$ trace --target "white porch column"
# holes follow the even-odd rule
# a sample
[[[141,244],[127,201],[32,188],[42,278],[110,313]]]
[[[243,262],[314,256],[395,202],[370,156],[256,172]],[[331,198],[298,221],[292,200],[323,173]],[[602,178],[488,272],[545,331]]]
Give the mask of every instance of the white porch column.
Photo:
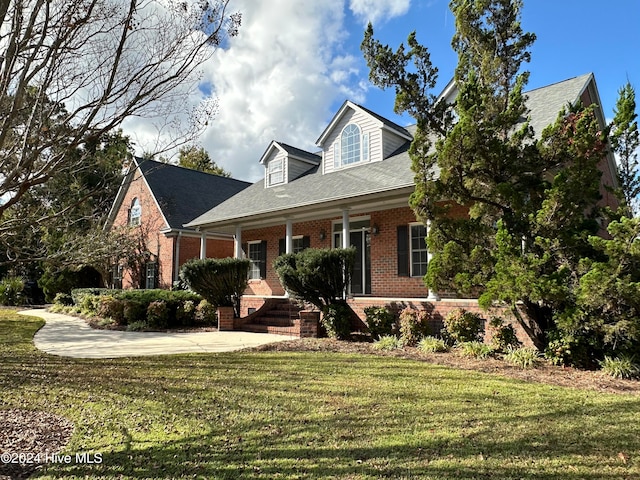
[[[177,233],[175,245],[174,262],[174,270],[173,281],[179,281],[180,257],[180,243],[182,231]]]
[[[236,230],[234,238],[234,257],[239,259],[242,258],[242,227],[238,225],[237,227],[236,225]]]
[[[201,232],[200,247],[200,259],[204,259],[206,258],[207,240],[207,236],[205,231]]]
[[[441,299],[440,298],[437,292],[431,289],[429,289],[429,291],[427,299],[433,301],[438,301]],[[433,255],[427,246],[427,259],[428,265],[430,264],[433,257]],[[426,227],[427,237],[428,237],[430,230],[430,220],[427,220]],[[425,240],[426,242],[426,237]]]
[[[347,249],[350,245],[350,237],[349,214],[349,210],[344,208],[343,212],[342,229],[342,247]]]
[[[286,219],[286,224],[285,247],[285,253],[290,254],[288,253],[293,253],[293,228],[292,223],[293,223],[291,219]]]

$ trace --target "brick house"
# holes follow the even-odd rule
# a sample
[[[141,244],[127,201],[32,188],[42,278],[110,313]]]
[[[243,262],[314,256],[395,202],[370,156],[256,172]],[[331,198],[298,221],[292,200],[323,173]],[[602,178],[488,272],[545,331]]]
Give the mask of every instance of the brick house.
[[[297,251],[307,247],[319,248],[356,246],[357,256],[349,301],[353,310],[363,319],[363,308],[371,305],[397,307],[412,305],[433,310],[440,318],[453,308],[461,306],[473,310],[478,309],[476,300],[447,298],[442,292],[427,291],[422,279],[431,256],[424,241],[429,227],[417,222],[407,200],[414,189],[414,177],[408,152],[414,129],[398,125],[359,105],[346,100],[317,140],[318,152],[308,152],[273,140],[260,159],[266,177],[186,224],[192,228],[234,236],[234,256],[247,256],[252,262],[249,285],[242,303],[242,315],[253,315],[255,310],[285,295],[271,263],[280,253]],[[546,126],[554,123],[560,110],[569,103],[601,104],[593,75],[589,74],[527,92],[531,115],[530,123],[538,136]],[[603,184],[615,186],[616,170],[613,156],[609,154],[601,163]],[[602,187],[603,203],[616,204],[615,197]],[[455,87],[452,82],[442,95],[455,99]],[[603,128],[606,123],[599,110]]]
[[[132,229],[148,252],[146,264],[142,272],[133,272],[124,265],[114,265],[110,285],[115,288],[170,288],[178,278],[180,266],[190,258],[223,257],[233,256],[233,237],[222,233],[204,233],[182,225],[248,187],[249,183],[151,160],[134,159],[122,183],[108,217],[105,229],[122,228]]]

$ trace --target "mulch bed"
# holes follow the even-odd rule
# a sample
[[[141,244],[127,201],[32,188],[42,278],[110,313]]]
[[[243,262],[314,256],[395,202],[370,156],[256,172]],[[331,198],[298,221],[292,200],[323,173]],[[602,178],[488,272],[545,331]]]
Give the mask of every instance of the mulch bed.
[[[60,452],[67,444],[73,432],[74,425],[63,417],[44,412],[21,410],[0,410],[0,454],[3,458],[0,462],[0,480],[19,480],[27,478],[46,462],[46,457]]]

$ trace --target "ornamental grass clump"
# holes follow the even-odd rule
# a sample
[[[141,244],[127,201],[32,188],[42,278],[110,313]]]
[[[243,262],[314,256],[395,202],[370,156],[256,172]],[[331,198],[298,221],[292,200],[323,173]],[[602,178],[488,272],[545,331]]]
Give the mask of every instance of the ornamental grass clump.
[[[390,351],[399,349],[403,348],[404,344],[400,339],[395,336],[391,335],[384,335],[374,342],[373,348],[377,350]]]
[[[635,362],[635,357],[627,355],[623,355],[616,357],[605,356],[603,360],[599,362],[603,373],[618,379],[624,379],[637,378],[640,374],[640,365]]]
[[[523,369],[531,368],[537,366],[541,360],[541,354],[535,347],[524,347],[518,348],[508,347],[503,359],[507,362],[513,365],[518,366]]]
[[[426,336],[419,342],[417,347],[421,352],[428,353],[443,353],[449,351],[449,347],[443,339],[431,336]]]
[[[468,342],[461,342],[456,345],[456,349],[460,355],[464,357],[480,359],[484,359],[488,358],[494,354],[494,350],[491,346],[478,341],[470,341]]]

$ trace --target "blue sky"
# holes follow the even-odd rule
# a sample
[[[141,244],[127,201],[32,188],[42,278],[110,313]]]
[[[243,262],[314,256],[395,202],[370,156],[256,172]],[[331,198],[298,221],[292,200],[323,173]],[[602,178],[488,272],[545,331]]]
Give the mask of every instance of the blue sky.
[[[640,0],[611,0],[607,2],[591,0],[525,0],[522,16],[523,30],[536,33],[537,39],[532,49],[532,61],[524,67],[531,72],[528,89],[536,88],[589,72],[594,72],[606,116],[612,117],[619,88],[629,79],[636,88],[640,99]],[[394,46],[406,40],[407,33],[415,29],[419,41],[430,48],[433,63],[440,69],[440,83],[442,87],[451,78],[458,60],[449,43],[454,32],[454,19],[448,7],[448,0],[438,0],[418,2],[414,0],[407,14],[393,19],[374,28],[377,38]],[[389,111],[393,105],[393,92],[378,92],[368,91],[365,106],[382,114]],[[361,37],[357,29],[359,25],[355,21],[352,25],[355,45]]]
[[[410,117],[398,117],[393,113],[394,93],[392,89],[384,92],[368,83],[368,71],[359,48],[367,21],[373,21],[376,38],[396,48],[412,30],[416,30],[418,40],[429,48],[433,62],[440,70],[440,88],[451,79],[456,63],[456,57],[450,46],[455,24],[446,0],[238,0],[230,0],[230,9],[242,12],[243,20],[239,35],[203,66],[202,88],[193,94],[194,104],[211,96],[218,102],[217,113],[199,140],[215,161],[241,180],[256,181],[264,175],[258,160],[273,139],[316,152],[315,141],[345,99],[349,99],[401,124],[413,123]],[[522,18],[523,29],[538,35],[532,50],[532,62],[525,67],[531,72],[528,90],[590,72],[594,72],[606,117],[612,118],[618,89],[629,79],[640,93],[640,0],[525,0]],[[125,129],[144,150],[145,119],[135,119],[124,125]]]

